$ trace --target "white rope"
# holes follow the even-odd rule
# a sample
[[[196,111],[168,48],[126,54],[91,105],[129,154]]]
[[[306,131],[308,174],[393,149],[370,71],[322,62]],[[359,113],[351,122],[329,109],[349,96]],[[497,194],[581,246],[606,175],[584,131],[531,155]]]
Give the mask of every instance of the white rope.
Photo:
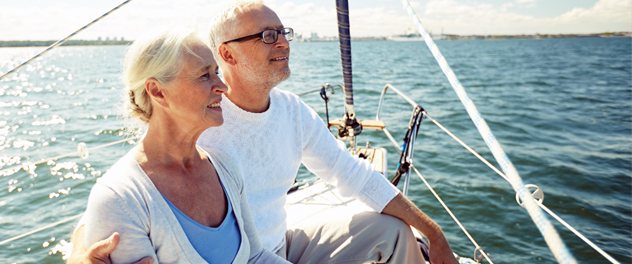
[[[570,225],[565,221],[544,205],[542,203],[538,203],[539,207],[541,208],[576,235],[599,253],[605,258],[609,260],[611,263],[618,264],[620,263],[608,254]],[[425,116],[429,119],[434,123],[447,134],[460,144],[485,164],[507,181],[510,182],[506,175],[499,170],[488,161],[457,137],[450,131],[442,125],[436,120],[429,116],[424,112]]]
[[[512,186],[522,199],[529,214],[545,240],[558,262],[572,264],[577,263],[550,221],[538,206],[531,193],[527,191],[517,171],[509,159],[473,103],[468,97],[465,91],[452,70],[427,31],[426,31],[409,2],[406,0],[402,0],[402,3],[423,37],[425,42],[466,109],[471,118],[502,169],[511,181]]]

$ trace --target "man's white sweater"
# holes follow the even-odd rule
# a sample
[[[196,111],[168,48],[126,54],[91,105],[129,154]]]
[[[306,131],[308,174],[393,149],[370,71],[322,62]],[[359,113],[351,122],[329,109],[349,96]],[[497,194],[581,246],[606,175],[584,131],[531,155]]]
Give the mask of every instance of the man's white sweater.
[[[285,209],[286,193],[293,183],[301,163],[309,170],[328,183],[336,185],[342,195],[356,197],[373,209],[379,212],[400,192],[393,186],[365,160],[354,157],[348,152],[343,142],[335,139],[317,114],[294,94],[274,88],[270,93],[270,105],[268,110],[262,113],[247,112],[237,106],[224,96],[221,103],[224,119],[223,126],[209,128],[198,139],[199,145],[218,149],[228,154],[238,165],[242,171],[248,199],[255,224],[264,247],[275,252],[282,244],[287,226]]]

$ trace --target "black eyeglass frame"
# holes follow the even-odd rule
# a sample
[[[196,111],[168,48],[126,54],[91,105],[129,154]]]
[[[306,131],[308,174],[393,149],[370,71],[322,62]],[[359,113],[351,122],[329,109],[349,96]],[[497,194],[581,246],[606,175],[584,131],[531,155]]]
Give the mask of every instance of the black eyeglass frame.
[[[286,38],[288,41],[292,41],[293,37],[293,29],[289,27],[285,27],[277,30],[273,29],[267,29],[261,32],[246,36],[231,40],[223,42],[223,44],[226,44],[232,42],[241,42],[257,38],[261,38],[264,43],[267,44],[273,44],[277,42],[279,34],[290,36]],[[273,37],[274,41],[270,43],[265,42],[264,33],[267,31],[273,31],[274,33]],[[286,34],[282,34],[284,30],[288,30]]]

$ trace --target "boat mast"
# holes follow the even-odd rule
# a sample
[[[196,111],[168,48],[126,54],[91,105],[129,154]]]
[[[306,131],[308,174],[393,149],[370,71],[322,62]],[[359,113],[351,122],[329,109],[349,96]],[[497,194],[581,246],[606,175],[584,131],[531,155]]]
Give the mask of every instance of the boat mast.
[[[361,133],[362,129],[361,125],[357,121],[354,109],[352,82],[351,40],[350,31],[348,0],[336,0],[337,17],[339,36],[339,41],[341,58],[343,75],[345,100],[345,113],[343,119],[338,128],[338,133],[339,137],[344,139],[346,138],[350,140],[350,145],[353,155],[356,151],[356,142],[355,137]]]

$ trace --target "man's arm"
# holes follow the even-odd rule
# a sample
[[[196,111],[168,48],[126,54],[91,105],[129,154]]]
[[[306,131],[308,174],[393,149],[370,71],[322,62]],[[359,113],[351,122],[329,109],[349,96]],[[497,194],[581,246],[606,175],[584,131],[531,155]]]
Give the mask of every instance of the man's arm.
[[[109,254],[115,249],[118,244],[120,237],[118,233],[113,233],[109,238],[100,241],[94,244],[88,249],[86,249],[85,242],[85,225],[81,225],[76,229],[72,235],[71,240],[73,247],[71,254],[67,261],[67,264],[110,264]],[[145,257],[134,264],[149,264],[153,263],[153,257]]]
[[[382,211],[382,213],[396,217],[415,228],[425,235],[429,242],[429,250],[430,262],[434,264],[443,264],[441,263],[458,264],[449,245],[439,225],[419,209],[408,199],[400,193],[390,201]]]

